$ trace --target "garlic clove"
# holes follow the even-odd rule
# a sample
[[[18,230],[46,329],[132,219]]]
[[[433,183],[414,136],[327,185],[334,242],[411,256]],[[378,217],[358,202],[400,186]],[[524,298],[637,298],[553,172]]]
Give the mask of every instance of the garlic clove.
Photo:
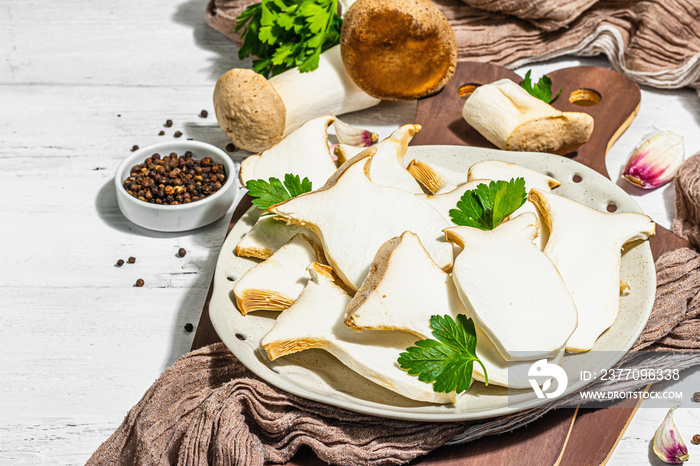
[[[674,423],[673,418],[673,413],[678,406],[669,410],[664,420],[655,433],[653,444],[653,449],[656,455],[663,461],[668,464],[680,464],[689,460],[689,456],[687,448],[682,439],[679,432]]]
[[[334,127],[338,141],[343,144],[347,144],[353,146],[368,147],[377,142],[378,140],[378,134],[367,130],[349,125],[336,118],[334,123]]]
[[[645,140],[635,148],[623,172],[623,177],[632,184],[644,189],[654,189],[667,183],[675,176],[684,159],[684,146],[683,137],[670,131],[658,133]]]

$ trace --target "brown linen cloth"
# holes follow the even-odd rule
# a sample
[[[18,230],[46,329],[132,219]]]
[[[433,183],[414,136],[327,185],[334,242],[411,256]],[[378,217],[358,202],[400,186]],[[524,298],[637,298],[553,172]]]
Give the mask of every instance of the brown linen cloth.
[[[264,382],[242,365],[223,344],[219,343],[192,352],[182,357],[159,378],[127,416],[120,427],[92,456],[87,465],[121,464],[188,465],[260,465],[266,462],[281,463],[289,460],[301,445],[308,445],[321,460],[336,464],[392,465],[405,463],[446,443],[462,443],[488,435],[506,432],[530,423],[556,407],[573,406],[581,402],[576,393],[541,408],[482,421],[458,423],[427,423],[400,421],[363,415],[294,396]],[[700,311],[700,254],[689,249],[680,249],[661,256],[657,262],[657,296],[649,323],[635,344],[633,349],[682,349],[699,347],[700,331],[697,318]],[[685,351],[681,353],[654,353],[656,369],[681,369],[700,364],[700,354]],[[603,391],[638,388],[648,380],[626,382],[624,386],[592,384],[590,390]]]
[[[674,233],[687,239],[696,248],[700,248],[700,152],[686,160],[679,169],[674,179],[675,191],[675,217],[673,223],[673,229]]]
[[[487,62],[515,67],[564,55],[591,56],[605,54],[616,69],[639,83],[661,88],[678,88],[689,86],[700,90],[700,2],[696,0],[574,0],[568,3],[556,0],[432,0],[446,16],[455,31],[457,39],[459,60]],[[237,42],[239,35],[234,31],[235,19],[246,6],[259,0],[210,0],[205,18],[212,27]]]

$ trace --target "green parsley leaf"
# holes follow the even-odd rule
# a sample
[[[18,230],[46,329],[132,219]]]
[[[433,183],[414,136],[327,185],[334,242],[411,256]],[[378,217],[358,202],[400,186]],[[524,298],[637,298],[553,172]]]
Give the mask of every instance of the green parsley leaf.
[[[432,334],[438,340],[426,339],[417,341],[414,346],[407,348],[406,352],[401,353],[398,359],[399,366],[412,375],[418,375],[419,380],[428,383],[433,383],[433,391],[438,392],[449,392],[456,390],[458,394],[469,389],[471,384],[473,367],[475,361],[481,365],[484,371],[486,385],[488,385],[488,375],[484,366],[476,354],[475,350],[477,341],[475,329],[472,319],[460,314],[455,321],[448,314],[443,317],[436,315],[431,316],[430,325],[433,330]]]
[[[252,202],[260,209],[266,211],[272,206],[312,190],[312,183],[306,176],[302,181],[298,175],[286,174],[284,178],[284,183],[276,178],[271,178],[267,181],[261,179],[257,180],[249,180],[246,185],[250,195],[255,198]]]
[[[318,67],[320,54],[329,48],[339,44],[342,19],[337,15],[338,0],[262,0],[262,2],[248,6],[236,19],[235,32],[241,31],[242,46],[239,50],[239,58],[258,57],[252,61],[254,70],[266,76],[272,76],[298,66],[301,72],[312,71]]]
[[[488,186],[482,183],[478,185],[476,189],[465,192],[457,204],[457,209],[451,209],[449,213],[452,220],[456,225],[475,227],[484,230],[491,230],[495,228],[506,218],[522,206],[526,199],[525,180],[521,177],[508,181],[491,181]]]
[[[552,84],[551,78],[544,74],[537,83],[533,87],[531,79],[531,70],[528,70],[525,77],[521,83],[521,87],[525,89],[531,95],[549,104],[550,103],[558,98],[562,91],[562,89],[560,89],[556,96],[552,99],[552,92],[551,88]]]

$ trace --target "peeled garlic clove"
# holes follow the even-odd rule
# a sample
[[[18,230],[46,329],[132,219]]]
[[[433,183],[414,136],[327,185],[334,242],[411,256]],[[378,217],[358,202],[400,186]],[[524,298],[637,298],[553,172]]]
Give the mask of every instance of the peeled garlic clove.
[[[334,125],[334,130],[335,128],[337,138],[340,143],[355,146],[366,147],[370,146],[378,141],[378,134],[370,131],[349,125],[336,118]]]
[[[656,134],[647,139],[635,148],[623,172],[623,177],[634,185],[644,189],[654,189],[670,181],[675,175],[684,159],[684,145],[682,136],[669,131]]]
[[[657,430],[654,437],[653,448],[656,455],[664,462],[670,464],[680,464],[689,460],[689,456],[687,448],[682,439],[679,432],[676,427],[673,420],[673,412],[679,406],[675,406],[669,410],[664,420]]]

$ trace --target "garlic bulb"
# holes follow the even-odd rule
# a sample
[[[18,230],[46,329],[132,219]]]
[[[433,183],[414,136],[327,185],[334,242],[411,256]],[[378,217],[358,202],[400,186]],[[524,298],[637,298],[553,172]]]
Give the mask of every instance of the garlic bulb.
[[[671,464],[680,464],[689,460],[689,456],[687,448],[682,439],[679,432],[676,427],[673,420],[673,413],[678,406],[669,410],[664,420],[655,433],[653,445],[653,450],[658,457],[666,463]]]
[[[684,146],[682,137],[670,131],[658,133],[645,140],[635,148],[623,172],[623,177],[632,184],[644,189],[654,189],[667,183],[675,176],[684,159]]]
[[[368,147],[377,142],[378,140],[378,134],[367,130],[349,125],[336,118],[334,123],[334,127],[338,141],[343,144],[347,144],[353,146]]]

